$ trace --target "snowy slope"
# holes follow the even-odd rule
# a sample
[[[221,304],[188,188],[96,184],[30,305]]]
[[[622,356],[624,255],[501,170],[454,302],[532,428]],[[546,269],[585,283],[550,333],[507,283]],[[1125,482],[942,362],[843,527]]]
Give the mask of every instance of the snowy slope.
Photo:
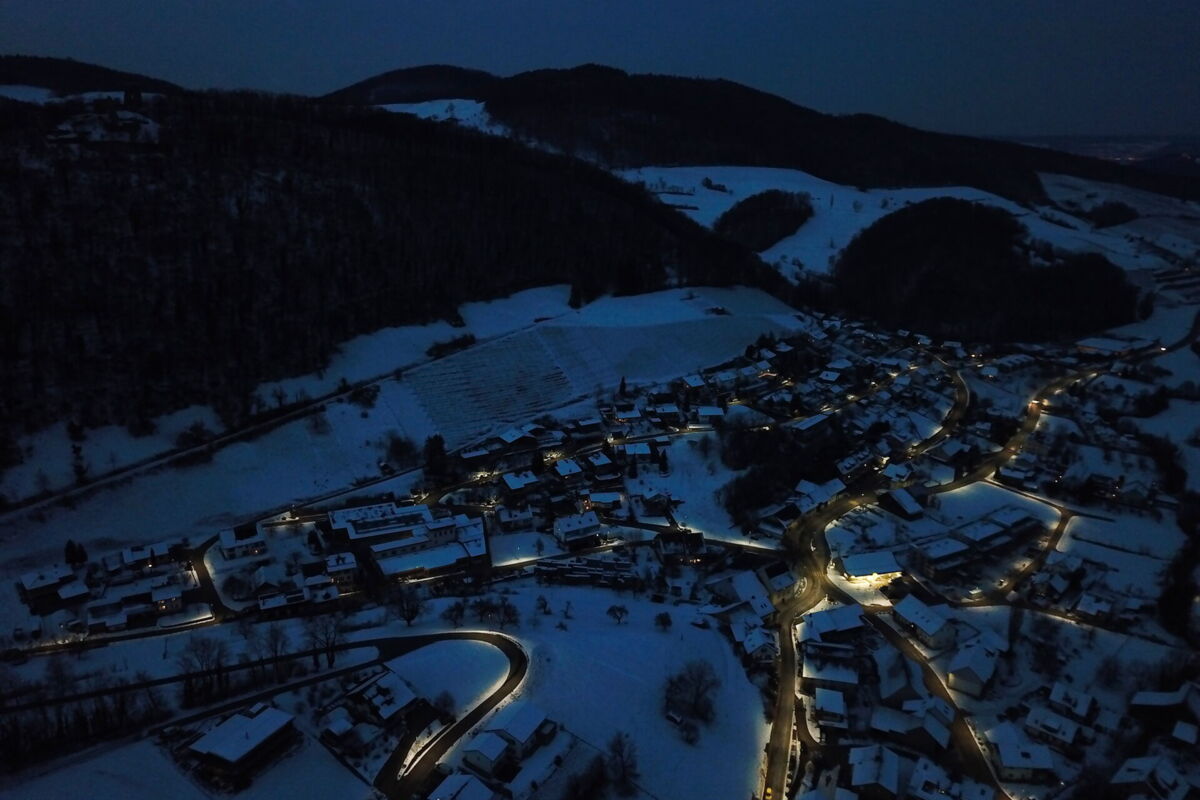
[[[797,232],[760,254],[767,262],[777,266],[786,277],[794,276],[798,260],[805,270],[815,273],[828,273],[832,261],[858,232],[899,207],[936,197],[951,197],[987,203],[1010,211],[1028,228],[1032,238],[1074,251],[1100,252],[1119,266],[1131,270],[1162,267],[1167,263],[1142,243],[1128,239],[1122,227],[1093,231],[1089,222],[1048,207],[1027,208],[993,194],[969,187],[905,188],[864,190],[832,183],[797,170],[759,167],[718,166],[648,167],[621,172],[627,180],[643,182],[652,191],[673,193],[660,195],[664,202],[680,207],[684,214],[710,227],[720,215],[741,200],[769,189],[808,193],[812,197],[815,214]],[[1180,229],[1200,238],[1200,226],[1195,222],[1180,224]],[[728,188],[728,192],[715,191],[701,186],[705,178]]]
[[[626,298],[609,298],[531,326],[533,316],[565,308],[565,289],[558,287],[553,303],[514,306],[498,300],[485,323],[467,313],[468,327],[481,333],[526,321],[531,327],[406,371],[400,380],[386,379],[375,407],[368,410],[346,403],[328,403],[325,413],[327,432],[312,432],[307,419],[284,425],[256,439],[219,449],[209,463],[148,473],[84,499],[71,508],[55,506],[37,514],[10,514],[0,532],[0,580],[6,580],[35,565],[59,561],[66,539],[82,540],[92,552],[186,536],[200,542],[234,523],[276,508],[348,486],[357,478],[379,475],[377,464],[391,430],[408,436],[419,446],[426,436],[441,431],[450,447],[459,447],[482,435],[585,400],[591,409],[580,409],[580,417],[595,411],[593,394],[599,384],[612,390],[623,374],[632,383],[662,381],[737,355],[762,332],[800,325],[791,309],[764,293],[746,289],[673,290]],[[388,357],[404,359],[445,335],[418,328],[380,332],[378,343],[366,337],[345,349],[343,366],[351,379],[358,369],[374,370]],[[312,381],[337,381],[333,369]],[[715,305],[728,309],[727,316],[707,313]],[[407,485],[387,485],[387,490],[408,491]]]

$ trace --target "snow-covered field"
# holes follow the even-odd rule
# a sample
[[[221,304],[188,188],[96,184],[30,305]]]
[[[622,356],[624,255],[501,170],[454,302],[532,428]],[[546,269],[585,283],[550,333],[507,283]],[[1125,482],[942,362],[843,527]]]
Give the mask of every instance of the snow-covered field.
[[[519,693],[584,741],[602,750],[617,730],[628,732],[636,746],[642,786],[655,797],[712,800],[750,796],[757,785],[760,764],[769,729],[760,692],[747,679],[730,643],[714,630],[701,630],[687,624],[694,607],[654,604],[641,598],[590,588],[541,587],[523,581],[510,597],[522,613],[521,629],[509,630],[531,650],[530,672]],[[661,713],[665,679],[691,659],[710,660],[722,684],[715,698],[717,717],[710,727],[702,727],[700,742],[688,746]],[[619,626],[604,612],[612,604],[622,604],[631,611],[628,620]],[[654,626],[654,615],[665,610],[672,614],[675,623],[665,634]],[[545,594],[555,615],[537,615],[536,596]],[[565,602],[573,604],[566,631],[555,628]]]
[[[1084,517],[1073,517],[1056,549],[1062,553],[1095,562],[1106,567],[1102,581],[1110,590],[1135,597],[1156,598],[1161,590],[1163,574],[1169,562],[1183,542],[1183,535],[1170,519],[1159,522],[1144,516],[1122,515],[1112,522]]]
[[[1126,236],[1125,225],[1097,231],[1087,222],[1053,208],[1027,208],[985,191],[969,187],[906,188],[862,190],[829,182],[797,170],[760,167],[722,166],[695,166],[687,167],[647,167],[621,173],[627,180],[644,182],[652,190],[679,189],[692,194],[663,196],[668,203],[696,207],[682,210],[701,224],[710,225],[736,202],[769,189],[809,193],[816,213],[797,232],[760,254],[768,262],[777,265],[787,278],[795,275],[794,260],[813,273],[828,273],[832,261],[857,233],[885,215],[905,205],[944,196],[982,202],[1009,210],[1027,227],[1032,237],[1070,250],[1102,253],[1117,265],[1132,270],[1163,267],[1166,263],[1145,245]],[[1181,223],[1176,234],[1183,238],[1190,232],[1192,249],[1200,242],[1200,225]],[[705,177],[730,189],[727,193],[708,189],[701,185]],[[1061,183],[1055,184],[1061,198],[1073,191]]]
[[[400,675],[411,684],[418,695],[432,701],[443,692],[449,692],[453,699],[455,712],[460,713],[473,707],[502,683],[507,676],[508,663],[503,653],[493,646],[481,642],[464,640],[436,642],[387,662],[388,668]]]
[[[1187,487],[1193,491],[1200,491],[1200,447],[1188,440],[1200,441],[1200,402],[1180,400],[1171,400],[1168,409],[1153,417],[1133,420],[1136,425],[1145,432],[1170,439],[1178,446],[1182,465],[1187,472]]]
[[[741,473],[724,467],[720,458],[720,443],[715,433],[699,433],[674,438],[667,452],[670,471],[665,477],[651,464],[639,472],[639,477],[627,479],[627,490],[636,494],[656,490],[682,501],[674,510],[674,517],[679,524],[702,532],[705,538],[747,544],[751,541],[736,528],[722,504],[718,493],[723,486]],[[708,456],[704,455],[702,440],[708,438]]]
[[[465,325],[459,329],[444,321],[425,325],[386,328],[341,344],[324,371],[263,384],[256,393],[270,404],[278,393],[288,401],[324,395],[335,390],[342,380],[354,382],[378,377],[428,360],[426,350],[433,344],[469,333],[484,341],[534,325],[534,320],[570,313],[568,286],[550,286],[527,290],[499,300],[465,304],[458,309]],[[389,403],[386,391],[372,420],[362,421],[359,407],[331,403],[326,412],[332,432],[324,438],[307,437],[306,423],[294,423],[281,430],[298,429],[299,437],[313,439],[312,463],[331,466],[340,475],[373,474],[382,447],[377,440],[390,428],[418,437],[433,427],[419,404]],[[89,430],[80,447],[93,477],[175,448],[176,436],[198,421],[214,432],[222,432],[222,425],[210,408],[195,406],[155,419],[156,433],[145,437],[133,437],[124,428],[113,426]],[[69,487],[73,482],[70,439],[64,422],[21,439],[25,462],[0,474],[0,493],[13,501],[47,489]]]

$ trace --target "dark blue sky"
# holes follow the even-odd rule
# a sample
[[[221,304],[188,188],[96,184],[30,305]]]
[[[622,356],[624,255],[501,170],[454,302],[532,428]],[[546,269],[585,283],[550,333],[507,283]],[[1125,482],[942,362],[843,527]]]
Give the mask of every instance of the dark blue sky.
[[[452,63],[507,74],[539,67],[599,62],[630,70],[730,78],[827,112],[867,111],[931,129],[984,134],[1200,134],[1200,0],[770,0],[420,0],[312,2],[271,0],[0,0],[0,52],[65,56],[165,78],[190,87],[250,87],[315,95],[390,69],[427,63]]]

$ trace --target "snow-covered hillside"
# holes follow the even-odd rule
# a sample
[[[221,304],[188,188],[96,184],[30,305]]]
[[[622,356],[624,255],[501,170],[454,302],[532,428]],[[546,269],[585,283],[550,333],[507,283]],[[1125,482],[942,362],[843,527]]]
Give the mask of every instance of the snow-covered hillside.
[[[353,341],[322,376],[308,376],[284,383],[289,394],[304,389],[314,395],[343,375],[352,380],[385,372],[420,358],[429,343],[471,330],[482,339],[506,330],[511,332],[450,356],[405,370],[400,379],[386,378],[374,409],[362,409],[350,403],[328,403],[323,431],[314,432],[308,419],[286,424],[258,438],[219,449],[210,462],[185,468],[165,468],[100,492],[71,508],[55,507],[37,515],[12,514],[0,536],[5,554],[0,576],[11,577],[33,564],[58,559],[67,538],[84,541],[95,551],[186,536],[201,540],[247,516],[349,486],[356,478],[376,476],[388,433],[395,431],[419,444],[432,433],[441,433],[453,449],[493,431],[575,404],[581,417],[595,413],[595,392],[604,386],[611,391],[623,375],[632,385],[665,380],[733,357],[765,331],[781,332],[800,325],[792,309],[760,291],[745,289],[678,289],[631,297],[602,299],[577,311],[568,308],[566,286],[525,292],[504,301],[464,307],[465,330],[440,325],[386,330]],[[55,448],[44,451],[44,468],[70,469],[69,449],[64,433]],[[103,431],[103,447],[119,448],[123,430]],[[90,453],[92,431],[83,447]]]
[[[1177,214],[1196,213],[1195,205],[1144,192],[1058,176],[1046,176],[1047,190],[1056,202],[1064,202],[1079,193],[1107,192],[1151,213],[1163,215],[1101,230],[1094,230],[1090,222],[1051,207],[1027,208],[985,191],[967,187],[905,188],[864,190],[832,183],[797,170],[757,167],[719,166],[693,166],[689,167],[647,167],[621,173],[628,180],[640,182],[698,222],[708,226],[738,201],[770,189],[808,193],[812,198],[815,215],[797,231],[761,254],[767,262],[777,266],[786,277],[794,277],[798,265],[812,273],[828,273],[833,260],[857,233],[885,215],[905,205],[937,197],[952,197],[995,205],[1014,214],[1029,231],[1032,238],[1070,251],[1099,252],[1126,270],[1154,269],[1170,265],[1159,252],[1139,236],[1161,245],[1155,226],[1169,226],[1175,239],[1174,251],[1195,253],[1200,246],[1200,218],[1168,220],[1165,209],[1174,208]],[[704,188],[705,178],[728,191]]]

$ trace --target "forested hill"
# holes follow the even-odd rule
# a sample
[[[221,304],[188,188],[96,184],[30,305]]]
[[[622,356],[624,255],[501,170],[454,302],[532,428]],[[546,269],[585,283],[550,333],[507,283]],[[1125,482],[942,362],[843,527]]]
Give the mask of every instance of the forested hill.
[[[322,368],[338,343],[381,327],[449,317],[463,301],[498,297],[535,285],[570,282],[581,302],[605,292],[629,293],[658,289],[675,277],[682,283],[771,285],[781,280],[752,254],[711,234],[641,191],[597,168],[449,125],[300,98],[257,94],[182,92],[124,107],[112,100],[86,107],[75,101],[40,106],[0,100],[0,360],[0,436],[60,419],[140,425],[152,416],[194,403],[210,403],[231,423],[254,410],[253,388],[262,381]]]
[[[0,55],[0,85],[23,85],[49,88],[59,94],[66,95],[94,91],[135,91],[161,93],[174,93],[182,91],[180,87],[167,81],[68,59],[17,55]]]
[[[482,100],[490,116],[521,135],[617,168],[678,164],[733,164],[795,168],[838,183],[865,187],[963,185],[978,187],[1021,202],[1044,199],[1036,172],[1051,172],[1128,185],[1165,194],[1200,198],[1200,186],[1184,176],[1156,174],[1104,161],[1009,142],[926,132],[871,115],[833,116],[804,108],[777,96],[728,81],[655,75],[633,75],[611,68],[590,65],[564,70],[537,70],[502,79],[442,66],[389,72],[326,96],[339,103],[377,104],[455,98]]]

